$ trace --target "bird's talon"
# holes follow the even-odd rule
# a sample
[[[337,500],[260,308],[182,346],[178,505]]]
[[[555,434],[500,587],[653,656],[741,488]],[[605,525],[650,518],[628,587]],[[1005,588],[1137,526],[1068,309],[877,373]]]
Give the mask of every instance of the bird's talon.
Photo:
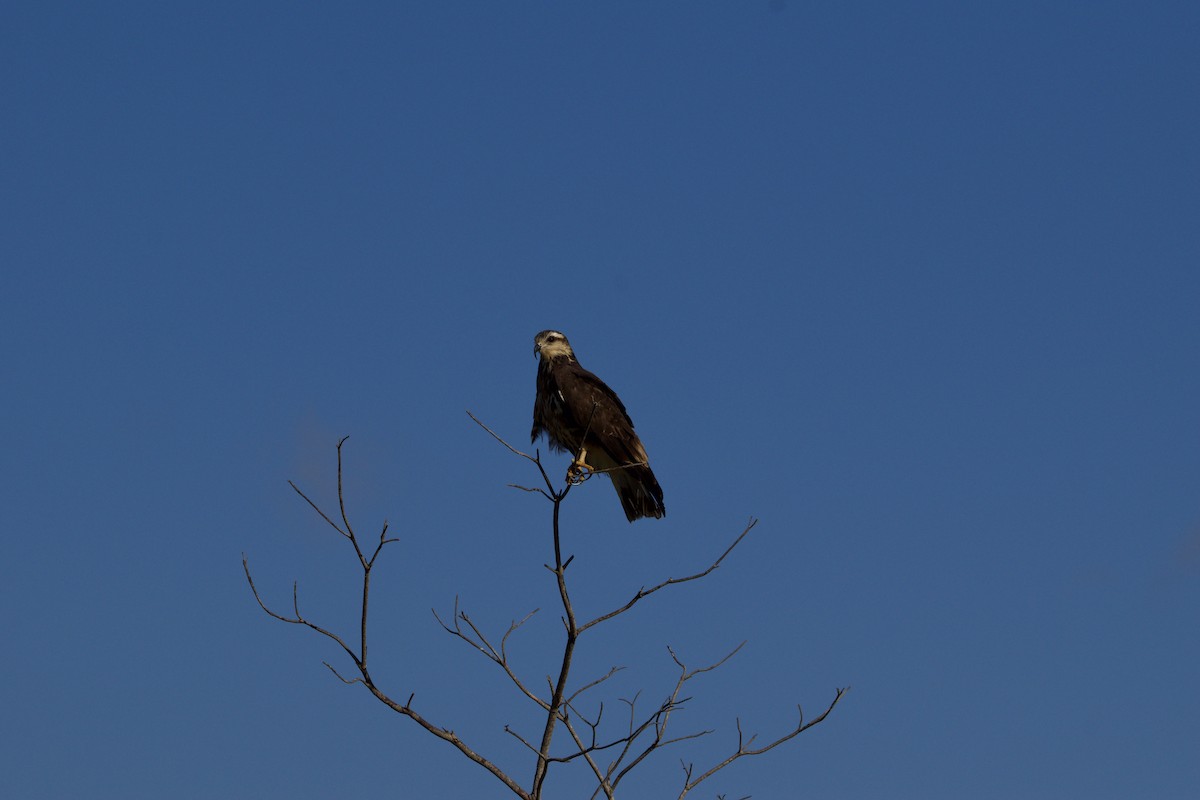
[[[585,464],[578,463],[574,463],[568,468],[566,478],[568,483],[572,485],[579,485],[586,481],[593,473],[592,468]]]

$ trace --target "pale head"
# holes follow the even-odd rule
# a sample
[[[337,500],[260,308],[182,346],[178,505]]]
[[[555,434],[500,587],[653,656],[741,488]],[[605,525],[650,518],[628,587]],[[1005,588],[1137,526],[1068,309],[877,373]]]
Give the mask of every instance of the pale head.
[[[536,334],[534,353],[546,361],[563,356],[573,359],[573,351],[565,335],[558,331],[552,330],[544,330]]]

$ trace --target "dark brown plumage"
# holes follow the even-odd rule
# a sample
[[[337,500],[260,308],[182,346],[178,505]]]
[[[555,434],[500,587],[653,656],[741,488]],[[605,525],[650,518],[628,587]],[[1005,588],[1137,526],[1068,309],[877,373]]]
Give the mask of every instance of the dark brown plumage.
[[[608,386],[596,376],[580,366],[566,337],[558,331],[544,330],[535,336],[535,354],[540,355],[531,442],[544,431],[552,449],[570,453],[575,460],[591,471],[602,470],[610,477],[629,522],[645,517],[662,518],[665,514],[662,491],[648,463],[648,457],[622,402]]]

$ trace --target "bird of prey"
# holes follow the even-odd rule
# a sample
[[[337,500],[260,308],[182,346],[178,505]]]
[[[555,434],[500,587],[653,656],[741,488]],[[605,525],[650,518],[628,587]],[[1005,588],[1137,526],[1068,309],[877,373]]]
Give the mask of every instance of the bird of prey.
[[[629,522],[645,517],[662,518],[665,514],[662,490],[649,465],[647,455],[622,402],[610,388],[594,374],[580,366],[566,337],[559,331],[543,330],[535,336],[535,355],[539,356],[531,441],[536,441],[540,433],[545,432],[552,450],[569,452],[574,459],[567,478],[576,484],[598,471],[606,472],[611,479]]]

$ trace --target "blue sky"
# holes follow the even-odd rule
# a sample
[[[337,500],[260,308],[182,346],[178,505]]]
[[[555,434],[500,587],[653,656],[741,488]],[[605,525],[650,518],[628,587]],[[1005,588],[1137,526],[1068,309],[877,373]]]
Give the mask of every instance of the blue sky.
[[[504,797],[500,783],[320,665],[347,666],[330,644],[260,613],[240,573],[245,551],[266,600],[285,608],[295,579],[305,613],[334,629],[353,631],[356,590],[353,556],[288,489],[286,479],[331,503],[335,442],[345,434],[349,513],[363,532],[387,519],[400,539],[376,569],[373,659],[378,680],[527,781],[533,763],[502,727],[536,724],[498,669],[439,630],[428,611],[461,602],[489,632],[542,607],[513,644],[532,679],[554,670],[559,640],[546,503],[506,487],[535,477],[467,419],[468,408],[516,445],[526,444],[534,389],[533,333],[558,327],[629,406],[666,493],[667,519],[627,524],[609,487],[593,482],[569,497],[563,520],[581,614],[608,610],[642,586],[707,566],[753,515],[761,524],[712,577],[658,596],[579,645],[578,678],[626,665],[604,698],[665,696],[673,673],[666,645],[697,666],[749,641],[725,668],[706,676],[679,724],[716,734],[644,765],[627,797],[674,796],[680,756],[704,764],[732,748],[735,716],[764,737],[788,728],[797,702],[814,714],[840,685],[854,687],[826,723],[764,757],[739,762],[693,797],[1190,798],[1199,784],[1200,361],[1199,7],[1190,2],[484,4],[7,3],[0,13],[0,223],[4,536],[0,538],[0,597],[6,610],[0,793],[19,798]],[[550,786],[562,796],[587,796],[566,771]]]

